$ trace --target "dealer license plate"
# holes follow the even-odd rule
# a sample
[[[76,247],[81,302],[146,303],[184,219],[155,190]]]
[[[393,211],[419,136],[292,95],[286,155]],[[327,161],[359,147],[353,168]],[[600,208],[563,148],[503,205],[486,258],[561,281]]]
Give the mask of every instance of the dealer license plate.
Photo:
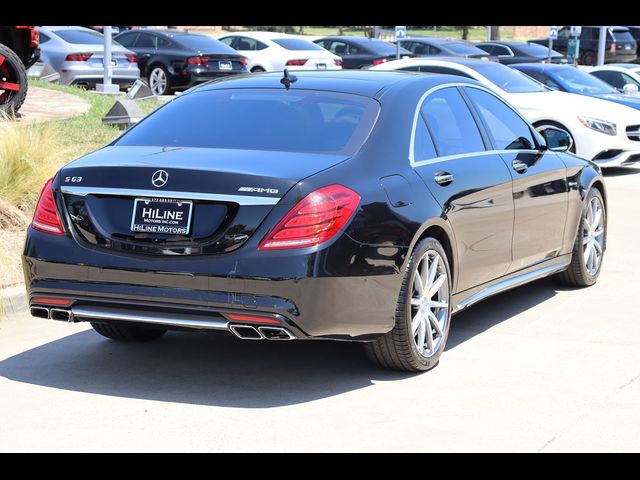
[[[180,235],[188,235],[190,229],[193,204],[191,201],[157,198],[135,198],[131,226],[131,231],[138,233],[150,233]]]

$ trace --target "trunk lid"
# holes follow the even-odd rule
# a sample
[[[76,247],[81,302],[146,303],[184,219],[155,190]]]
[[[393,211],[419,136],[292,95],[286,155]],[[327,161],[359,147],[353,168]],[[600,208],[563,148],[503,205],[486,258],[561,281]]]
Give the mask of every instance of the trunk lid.
[[[221,253],[235,250],[248,240],[274,206],[298,181],[348,159],[345,155],[271,151],[198,148],[176,148],[137,146],[110,146],[93,153],[64,167],[60,172],[58,181],[67,217],[82,240],[100,248],[152,255],[188,255]],[[184,215],[186,232],[161,228],[162,232],[138,230],[145,205],[152,216],[150,220],[164,226],[175,213],[173,209],[181,210],[180,221]],[[168,204],[169,213],[159,201]]]

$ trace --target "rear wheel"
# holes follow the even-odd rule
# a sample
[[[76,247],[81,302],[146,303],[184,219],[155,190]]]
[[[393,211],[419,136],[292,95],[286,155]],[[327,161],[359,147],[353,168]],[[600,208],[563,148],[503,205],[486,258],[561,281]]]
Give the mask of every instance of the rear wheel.
[[[571,262],[568,269],[556,275],[556,279],[561,283],[573,286],[589,286],[594,284],[599,276],[602,264],[606,242],[606,212],[602,196],[598,188],[591,188],[585,200],[581,215],[581,219],[574,245]]]
[[[153,94],[157,96],[162,95],[168,95],[170,91],[170,81],[168,71],[164,67],[160,65],[155,65],[151,70],[149,74],[149,86]]]
[[[396,310],[395,326],[390,332],[372,342],[365,344],[365,349],[370,359],[384,368],[414,372],[425,371],[435,366],[444,350],[449,331],[451,312],[451,278],[446,254],[441,244],[435,238],[426,238],[417,245],[411,257],[403,281]]]
[[[4,45],[0,44],[0,111],[9,115],[14,115],[21,107],[26,97],[27,91],[27,79],[26,70],[22,62],[16,54],[10,49]]]
[[[165,329],[158,328],[136,327],[103,323],[97,323],[91,322],[92,327],[96,332],[105,337],[116,340],[125,341],[148,341],[156,339],[167,333]]]
[[[265,70],[264,68],[259,66],[256,66],[251,69],[252,74],[253,73],[258,73],[265,72]]]
[[[597,57],[595,52],[594,51],[588,50],[589,51],[584,51],[580,56],[580,64],[583,65],[588,66],[592,66],[596,65]]]

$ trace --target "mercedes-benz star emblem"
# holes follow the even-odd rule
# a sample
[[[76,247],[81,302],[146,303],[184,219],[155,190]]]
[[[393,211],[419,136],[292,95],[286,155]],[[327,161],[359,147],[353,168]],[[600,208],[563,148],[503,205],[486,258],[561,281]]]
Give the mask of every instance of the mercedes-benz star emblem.
[[[165,170],[158,170],[153,174],[152,179],[152,184],[156,187],[162,187],[167,183],[169,175]]]

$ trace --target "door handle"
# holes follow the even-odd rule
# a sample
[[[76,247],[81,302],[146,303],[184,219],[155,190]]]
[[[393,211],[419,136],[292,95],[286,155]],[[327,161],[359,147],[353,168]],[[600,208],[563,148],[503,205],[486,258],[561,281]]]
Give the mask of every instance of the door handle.
[[[528,169],[528,165],[526,163],[519,160],[513,160],[512,162],[512,166],[514,170],[518,173],[524,173]]]
[[[150,57],[151,55],[152,54],[146,53],[142,55],[144,56],[142,57]]]
[[[453,182],[454,178],[455,177],[451,174],[447,172],[437,172],[434,176],[434,178],[435,182],[442,186],[444,186],[448,185]]]

